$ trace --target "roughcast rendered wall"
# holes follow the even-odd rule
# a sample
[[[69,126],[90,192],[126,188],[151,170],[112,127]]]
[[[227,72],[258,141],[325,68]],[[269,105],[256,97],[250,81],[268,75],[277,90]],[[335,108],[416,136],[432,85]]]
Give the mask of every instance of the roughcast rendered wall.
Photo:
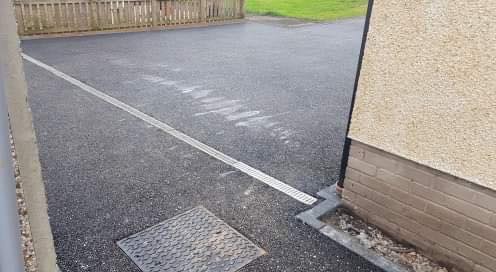
[[[386,151],[496,190],[496,0],[375,0],[373,6],[369,29],[349,135],[351,138]]]

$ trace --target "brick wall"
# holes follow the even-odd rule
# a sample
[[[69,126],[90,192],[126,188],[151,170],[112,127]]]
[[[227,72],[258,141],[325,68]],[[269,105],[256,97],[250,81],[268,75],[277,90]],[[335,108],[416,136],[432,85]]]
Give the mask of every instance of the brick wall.
[[[355,141],[352,141],[344,185],[343,200],[345,204],[361,217],[382,229],[398,239],[420,248],[423,252],[457,271],[472,271],[483,272],[496,271],[496,192],[427,167],[415,163]]]

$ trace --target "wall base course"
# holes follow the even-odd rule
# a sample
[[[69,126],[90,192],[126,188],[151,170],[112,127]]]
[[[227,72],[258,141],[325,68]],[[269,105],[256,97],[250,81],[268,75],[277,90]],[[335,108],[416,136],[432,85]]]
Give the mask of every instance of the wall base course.
[[[418,247],[427,255],[457,271],[468,272],[477,271],[481,272],[496,271],[496,192],[489,189],[449,175],[353,140],[351,146],[351,156],[346,173],[343,196],[343,203],[355,213],[397,239]]]

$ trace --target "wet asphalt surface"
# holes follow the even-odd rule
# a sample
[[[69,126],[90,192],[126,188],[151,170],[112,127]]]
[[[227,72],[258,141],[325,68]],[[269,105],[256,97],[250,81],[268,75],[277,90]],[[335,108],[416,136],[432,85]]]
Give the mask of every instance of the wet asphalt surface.
[[[298,189],[312,195],[336,181],[360,45],[363,20],[353,19],[330,24],[320,24],[292,27],[254,22],[205,28],[23,41],[22,48],[25,53],[58,69],[69,75],[146,113],[197,139]],[[49,211],[61,271],[139,271],[114,242],[201,204],[269,253],[246,266],[240,271],[379,271],[375,267],[295,219],[294,215],[311,208],[279,192],[85,92],[65,81],[26,61],[25,69],[48,197]]]

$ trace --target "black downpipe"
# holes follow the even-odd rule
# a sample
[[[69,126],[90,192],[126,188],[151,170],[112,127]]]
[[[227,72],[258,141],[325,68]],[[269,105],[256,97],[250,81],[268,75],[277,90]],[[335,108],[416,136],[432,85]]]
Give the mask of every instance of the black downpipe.
[[[348,136],[353,111],[355,103],[355,101],[358,85],[361,69],[365,48],[370,21],[374,0],[369,0],[368,5],[361,45],[354,86],[351,103],[350,109],[348,117],[348,122],[346,132],[346,136],[342,154],[341,163],[340,174],[339,179],[337,183],[336,190],[340,193],[344,187],[344,182],[349,154],[350,150],[351,140]]]

